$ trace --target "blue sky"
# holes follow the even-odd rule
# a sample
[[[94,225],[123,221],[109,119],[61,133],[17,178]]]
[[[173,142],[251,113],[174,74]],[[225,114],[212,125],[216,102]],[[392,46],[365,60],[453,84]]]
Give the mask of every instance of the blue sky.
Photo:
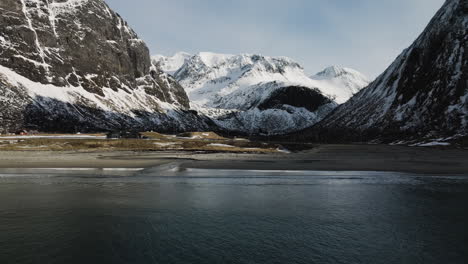
[[[435,13],[442,5],[445,0],[265,0],[107,0],[108,4],[125,18],[140,36],[147,42],[152,54],[171,55],[178,51],[193,53],[204,51],[235,54],[242,53],[256,53],[268,56],[286,56],[294,59],[303,65],[307,73],[313,74],[330,65],[336,65],[354,68],[373,78],[382,73],[401,51],[410,45],[422,31]]]

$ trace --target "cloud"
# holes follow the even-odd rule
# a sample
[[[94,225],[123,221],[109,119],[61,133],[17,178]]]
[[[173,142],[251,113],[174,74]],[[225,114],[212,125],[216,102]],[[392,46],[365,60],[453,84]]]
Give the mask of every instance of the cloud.
[[[413,42],[445,0],[400,0],[386,1],[364,0],[332,0],[328,1],[316,0],[235,0],[197,0],[140,0],[136,1],[120,0],[106,0],[110,5],[120,13],[148,44],[153,53],[159,53],[169,55],[179,51],[195,52],[208,51],[227,53],[259,53],[270,56],[287,56],[299,61],[311,75],[329,65],[340,65],[354,68],[372,77],[376,77],[391,63],[400,52]]]

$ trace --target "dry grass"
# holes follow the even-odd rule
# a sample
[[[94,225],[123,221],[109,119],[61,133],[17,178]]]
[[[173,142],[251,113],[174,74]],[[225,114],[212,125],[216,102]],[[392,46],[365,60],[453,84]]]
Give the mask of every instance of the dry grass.
[[[185,151],[229,152],[232,153],[272,153],[277,152],[279,145],[260,143],[261,142],[238,141],[225,139],[219,140],[212,139],[208,140],[177,138],[156,133],[146,134],[149,138],[151,135],[154,139],[145,140],[137,139],[124,139],[114,140],[92,139],[65,139],[47,138],[27,139],[0,143],[0,150],[7,151],[101,151],[168,151],[172,150]]]
[[[144,133],[140,133],[144,136],[150,139],[160,139],[165,140],[163,139],[173,138],[169,135],[165,135],[160,133],[154,132],[142,132]]]
[[[49,133],[41,133],[32,135],[33,136],[41,137],[41,136],[45,137],[50,136],[83,136],[104,137],[107,135],[103,133],[84,134],[63,134],[59,133],[55,134]],[[10,137],[12,136],[6,135],[0,135],[0,139],[4,137]],[[12,135],[15,136],[20,137],[22,136],[16,135]]]

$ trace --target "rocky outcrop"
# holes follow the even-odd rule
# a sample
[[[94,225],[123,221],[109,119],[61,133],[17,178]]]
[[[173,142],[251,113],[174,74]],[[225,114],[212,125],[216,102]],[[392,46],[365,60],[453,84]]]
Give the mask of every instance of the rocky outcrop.
[[[11,114],[2,113],[1,126],[10,127],[5,120],[18,117],[25,122],[16,126],[30,125],[49,130],[60,128],[81,130],[81,123],[84,129],[112,129],[118,127],[128,127],[159,128],[181,130],[207,128],[205,121],[189,112],[189,100],[183,88],[169,75],[160,70],[152,64],[147,46],[117,13],[113,12],[103,0],[1,0],[0,5],[0,86],[1,95],[0,106]],[[75,128],[69,127],[69,120],[75,120]],[[52,118],[55,114],[61,118]]]

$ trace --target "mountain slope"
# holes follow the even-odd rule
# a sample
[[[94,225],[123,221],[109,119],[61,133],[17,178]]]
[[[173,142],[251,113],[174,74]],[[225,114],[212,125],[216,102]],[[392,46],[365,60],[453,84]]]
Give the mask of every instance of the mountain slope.
[[[118,14],[114,13],[103,0],[1,0],[0,5],[0,103],[0,108],[5,110],[0,114],[0,123],[3,130],[8,131],[26,127],[32,127],[44,130],[60,130],[64,131],[95,130],[125,128],[167,130],[183,130],[206,126],[203,120],[188,113],[189,101],[185,91],[173,78],[152,65],[147,46]]]
[[[302,67],[291,59],[283,57],[269,57],[244,54],[240,55],[218,54],[206,52],[202,52],[187,59],[180,69],[174,73],[174,76],[187,91],[193,108],[213,118],[218,125],[227,129],[246,133],[263,134],[280,134],[302,129],[319,121],[335,107],[336,103],[330,98],[338,96],[332,92],[339,92],[341,98],[345,97],[339,87],[329,88],[334,85],[329,79],[313,80],[306,75]],[[345,95],[348,88],[344,87]],[[340,78],[338,75],[332,78]]]
[[[330,134],[333,130],[336,137],[343,137],[343,130],[352,130],[368,139],[383,137],[398,139],[454,137],[468,135],[468,53],[468,0],[447,0],[443,6],[412,46],[405,50],[387,70],[370,85],[337,109],[314,129],[315,133]]]

